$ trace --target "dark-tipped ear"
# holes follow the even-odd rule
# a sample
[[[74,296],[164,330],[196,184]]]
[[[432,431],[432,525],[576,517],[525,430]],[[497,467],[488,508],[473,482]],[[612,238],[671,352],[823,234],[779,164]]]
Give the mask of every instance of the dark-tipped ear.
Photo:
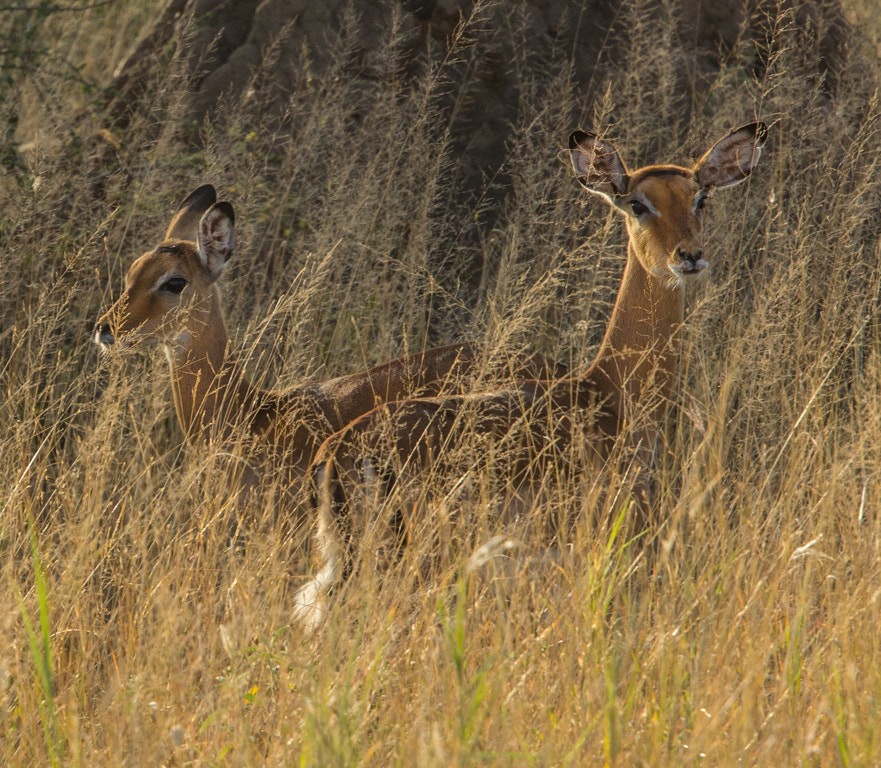
[[[570,134],[569,141],[570,154],[574,170],[581,184],[590,191],[603,196],[612,203],[616,197],[626,193],[629,181],[627,169],[614,146],[598,138],[595,134],[577,130]]]
[[[227,202],[221,202],[212,206],[201,218],[198,228],[198,246],[200,258],[208,273],[215,279],[219,277],[233,251],[235,242],[234,213],[232,205]]]
[[[187,240],[195,242],[197,237],[199,222],[204,213],[216,202],[216,191],[212,185],[207,184],[197,188],[183,201],[168,227],[165,237],[166,240],[173,239]]]
[[[759,161],[768,130],[765,123],[757,122],[733,130],[717,142],[713,146],[692,168],[696,179],[701,188],[724,187],[739,183],[747,178]]]

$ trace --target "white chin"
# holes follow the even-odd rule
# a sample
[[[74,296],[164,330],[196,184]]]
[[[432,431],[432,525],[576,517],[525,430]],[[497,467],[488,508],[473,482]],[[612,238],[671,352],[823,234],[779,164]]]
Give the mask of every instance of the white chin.
[[[690,262],[686,261],[670,265],[669,268],[677,280],[685,280],[694,278],[701,275],[709,265],[704,259],[700,259],[696,262]]]

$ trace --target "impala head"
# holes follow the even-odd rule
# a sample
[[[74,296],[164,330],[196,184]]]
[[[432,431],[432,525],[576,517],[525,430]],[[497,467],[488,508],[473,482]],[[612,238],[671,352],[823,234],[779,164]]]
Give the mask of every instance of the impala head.
[[[188,196],[171,222],[162,243],[136,259],[127,273],[124,292],[116,302],[96,323],[94,341],[107,350],[119,341],[124,347],[136,341],[154,340],[169,343],[187,331],[187,319],[194,310],[208,307],[217,300],[216,283],[234,247],[234,210],[228,202],[216,203],[216,194],[212,185],[203,185]]]
[[[613,145],[592,134],[578,130],[570,134],[569,145],[573,166],[581,184],[592,193],[599,195],[625,214],[631,246],[644,269],[656,277],[679,286],[701,274],[708,265],[702,246],[702,211],[713,189],[734,185],[745,180],[758,162],[767,133],[765,123],[754,123],[734,130],[721,139],[690,168],[668,165],[648,166],[630,173]]]

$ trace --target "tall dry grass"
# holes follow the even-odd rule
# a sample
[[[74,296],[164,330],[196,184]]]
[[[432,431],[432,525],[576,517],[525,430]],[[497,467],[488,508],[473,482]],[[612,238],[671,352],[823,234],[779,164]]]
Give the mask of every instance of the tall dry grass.
[[[285,133],[274,134],[234,103],[205,131],[202,150],[180,141],[180,77],[174,61],[158,75],[137,118],[124,134],[71,133],[72,115],[98,108],[92,95],[153,10],[126,2],[38,19],[3,11],[0,24],[49,50],[2,82],[2,130],[18,144],[4,150],[0,242],[0,383],[0,581],[0,762],[6,765],[872,765],[881,762],[881,562],[881,418],[878,68],[871,45],[843,60],[835,92],[826,89],[787,14],[769,16],[765,69],[751,71],[752,50],[736,50],[706,85],[697,88],[689,53],[675,46],[663,10],[645,23],[646,2],[627,0],[618,31],[632,52],[586,91],[571,82],[564,51],[540,81],[530,61],[511,61],[523,95],[504,166],[509,186],[491,227],[449,187],[453,157],[445,130],[446,62],[436,61],[413,91],[390,79],[365,95],[341,69],[314,95],[294,92]],[[729,128],[756,117],[773,124],[769,145],[749,184],[716,197],[706,212],[714,281],[690,294],[680,389],[658,467],[661,520],[653,530],[661,578],[649,578],[643,556],[612,519],[592,514],[607,495],[587,478],[554,498],[580,517],[569,548],[552,562],[537,558],[545,542],[530,539],[508,553],[479,495],[465,501],[450,537],[450,557],[431,584],[419,584],[406,558],[388,572],[365,572],[345,591],[318,640],[305,639],[290,623],[291,597],[310,569],[304,531],[291,532],[272,506],[238,520],[211,456],[181,445],[161,351],[102,361],[90,341],[93,321],[119,291],[130,259],[156,243],[177,202],[195,185],[211,180],[239,213],[239,247],[222,286],[230,327],[261,381],[275,385],[351,371],[432,344],[477,337],[493,348],[536,348],[581,367],[596,349],[623,265],[623,227],[602,205],[585,200],[564,161],[565,136],[578,124],[604,130],[631,164],[685,160]],[[230,549],[228,531],[239,522],[238,546]]]

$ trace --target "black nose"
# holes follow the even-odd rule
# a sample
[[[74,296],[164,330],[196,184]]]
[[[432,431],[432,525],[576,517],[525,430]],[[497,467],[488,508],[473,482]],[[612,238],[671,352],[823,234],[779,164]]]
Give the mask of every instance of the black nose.
[[[682,261],[688,261],[693,267],[702,257],[702,250],[699,249],[693,252],[689,252],[679,248],[678,254]]]
[[[95,340],[99,343],[105,345],[111,345],[116,341],[108,322],[97,324],[95,330]]]

